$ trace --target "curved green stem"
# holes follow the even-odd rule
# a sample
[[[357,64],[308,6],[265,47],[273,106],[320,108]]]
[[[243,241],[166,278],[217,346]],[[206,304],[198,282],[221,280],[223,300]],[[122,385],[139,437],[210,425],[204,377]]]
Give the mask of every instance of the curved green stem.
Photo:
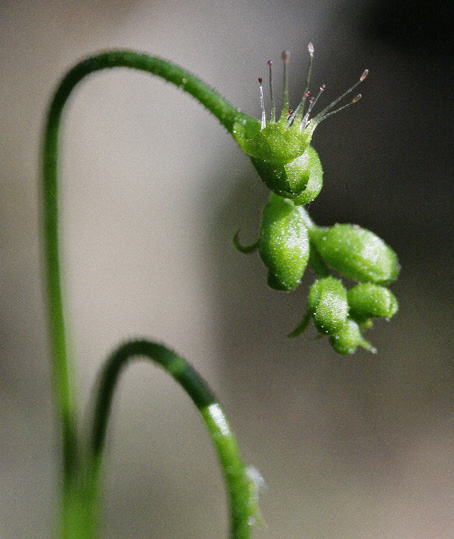
[[[324,278],[333,274],[331,272],[320,255],[314,243],[315,242],[310,241],[310,251],[309,262],[313,269],[318,279]]]
[[[295,338],[300,336],[306,329],[310,322],[311,318],[311,312],[307,309],[306,313],[300,323],[296,326],[294,330],[287,335],[288,338]]]
[[[310,252],[309,263],[312,267],[318,279],[330,276],[331,272],[320,255],[313,241],[310,241]],[[299,206],[300,215],[303,219],[305,224],[309,231],[309,235],[311,240],[311,235],[315,234],[322,229],[314,223],[305,207]],[[299,326],[288,336],[291,337],[297,336],[305,330],[304,318],[301,324],[301,328]],[[302,331],[299,330],[303,328]]]
[[[241,244],[239,237],[240,230],[237,230],[232,239],[234,247],[240,252],[244,254],[249,254],[253,253],[257,250],[259,245],[259,241],[258,240],[252,244],[246,246]]]
[[[100,467],[108,420],[114,392],[122,370],[133,357],[145,357],[164,368],[186,391],[202,415],[216,447],[222,467],[230,501],[231,519],[230,538],[235,539],[246,539],[250,537],[251,529],[258,512],[256,490],[241,460],[235,439],[220,405],[202,378],[185,360],[164,346],[147,340],[139,340],[126,343],[119,347],[107,361],[101,373],[100,385],[95,406],[94,417],[90,445],[90,451],[93,468],[92,472],[95,483]]]
[[[42,171],[43,183],[43,222],[47,293],[50,334],[52,379],[56,406],[63,439],[63,514],[71,512],[80,469],[80,449],[77,434],[77,402],[71,369],[69,365],[61,287],[58,218],[58,166],[59,134],[63,109],[73,89],[86,76],[95,71],[117,67],[127,67],[147,72],[160,77],[174,84],[194,97],[214,115],[218,118],[222,125],[232,134],[236,125],[241,125],[245,131],[257,129],[258,121],[240,112],[200,79],[178,66],[159,58],[131,51],[118,50],[99,54],[80,62],[67,73],[58,87],[49,108],[44,135]]]

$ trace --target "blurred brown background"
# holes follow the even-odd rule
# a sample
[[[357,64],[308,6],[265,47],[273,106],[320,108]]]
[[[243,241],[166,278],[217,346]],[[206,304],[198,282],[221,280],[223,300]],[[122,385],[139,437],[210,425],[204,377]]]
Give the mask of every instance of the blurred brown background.
[[[1,1],[0,6],[0,276],[0,535],[2,539],[49,538],[55,522],[59,445],[51,402],[39,235],[39,145],[45,110],[56,84],[70,66],[89,53],[113,47],[135,48],[166,57],[198,74],[244,111],[259,117],[257,76],[267,77],[266,60],[275,60],[276,91],[280,86],[279,52],[291,49],[290,87],[293,103],[300,97],[308,62],[306,44],[311,40],[315,47],[314,84],[326,82],[325,104],[345,89],[368,67],[371,75],[362,87],[363,101],[320,126],[313,139],[325,169],[325,188],[310,210],[317,223],[356,222],[376,232],[398,251],[403,269],[394,289],[402,308],[392,323],[378,323],[368,337],[380,349],[376,357],[362,351],[350,358],[339,357],[311,331],[293,342],[284,337],[302,315],[311,275],[292,296],[267,290],[264,270],[257,256],[243,257],[230,245],[233,232],[241,226],[244,240],[254,239],[266,193],[248,160],[222,128],[194,100],[156,78],[123,70],[97,74],[80,86],[67,110],[61,190],[66,301],[81,398],[86,409],[96,373],[107,354],[125,338],[145,335],[162,341],[186,356],[210,382],[224,404],[246,461],[258,467],[269,486],[260,503],[266,525],[255,530],[256,539],[332,538],[411,539],[454,537],[454,430],[453,296],[452,65],[451,16],[443,2],[319,1],[210,2],[206,1]],[[213,539],[227,537],[226,502],[216,457],[200,419],[184,393],[158,369],[138,363],[123,377],[109,434],[105,497],[105,538]]]

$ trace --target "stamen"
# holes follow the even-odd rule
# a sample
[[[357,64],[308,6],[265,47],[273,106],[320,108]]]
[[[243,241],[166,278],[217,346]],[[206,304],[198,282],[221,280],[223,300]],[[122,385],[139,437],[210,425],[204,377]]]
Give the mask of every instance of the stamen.
[[[290,127],[293,123],[295,115],[295,110],[293,109],[289,109],[288,111],[288,115],[286,125],[286,127]]]
[[[266,113],[264,103],[264,99],[262,82],[262,78],[258,78],[259,85],[260,91],[260,97],[261,117],[261,129],[264,129],[266,126]]]
[[[323,121],[327,118],[341,111],[355,103],[357,103],[361,98],[362,96],[363,95],[359,94],[353,98],[351,102],[335,110],[324,115],[321,119],[317,121],[317,125],[318,124]],[[316,120],[318,116],[314,119],[315,120]]]
[[[316,97],[314,98],[312,97],[309,102],[310,103],[307,111],[300,125],[300,130],[303,131],[307,125],[310,113],[323,92],[324,92],[326,88],[326,84],[322,84],[319,89],[319,91]]]
[[[290,57],[290,51],[283,51],[282,55],[283,67],[283,104],[281,114],[281,119],[287,119],[287,114],[289,107],[288,84],[287,64],[288,64]]]
[[[305,89],[301,100],[295,111],[294,119],[293,117],[292,122],[295,118],[298,122],[302,117],[304,113],[304,110],[307,97],[310,95],[309,88],[310,82],[313,63],[314,47],[311,41],[308,45],[308,51],[310,56],[310,60],[309,67],[307,75]]]
[[[364,81],[368,74],[367,68],[362,74],[359,80],[346,91],[342,95],[336,99],[318,114],[312,121],[318,124],[327,117],[332,115],[334,113],[327,113],[346,96],[351,93],[352,93],[355,88]],[[339,109],[338,108],[336,112],[341,110],[346,107],[344,106]],[[354,102],[350,103],[351,104]]]
[[[270,118],[271,122],[275,123],[275,101],[273,88],[272,75],[272,61],[270,60],[268,61],[269,71],[269,78],[270,88],[271,108],[271,116]]]

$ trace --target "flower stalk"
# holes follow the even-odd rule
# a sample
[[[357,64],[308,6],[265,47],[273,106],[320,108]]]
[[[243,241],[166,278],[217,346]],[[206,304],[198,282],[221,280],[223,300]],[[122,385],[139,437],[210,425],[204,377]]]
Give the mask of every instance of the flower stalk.
[[[160,58],[132,51],[116,50],[93,56],[79,63],[68,72],[59,85],[50,105],[45,126],[42,157],[43,221],[45,268],[50,339],[51,366],[55,406],[62,435],[63,468],[62,501],[62,537],[76,539],[97,537],[95,518],[97,499],[97,471],[100,465],[103,436],[99,438],[103,422],[97,424],[97,435],[88,468],[83,459],[84,452],[78,431],[79,413],[72,366],[68,352],[67,339],[62,294],[60,256],[58,182],[60,130],[64,108],[75,87],[87,76],[97,71],[120,67],[131,68],[155,75],[177,86],[194,97],[216,117],[229,133],[233,133],[234,125],[241,125],[246,135],[255,129],[258,121],[236,109],[213,89],[197,77],[179,66]],[[247,539],[250,535],[249,515],[236,508],[240,499],[251,499],[250,484],[244,479],[246,471],[238,455],[236,458],[236,490],[243,491],[242,495],[230,496],[232,503],[232,539]],[[217,446],[220,444],[233,455],[237,454],[233,436],[221,437],[213,435],[218,426],[206,407],[201,411]],[[83,527],[81,507],[91,524]],[[227,477],[226,467],[230,459],[225,456],[220,459]],[[87,469],[93,476],[86,478]],[[106,416],[96,415],[97,421]]]

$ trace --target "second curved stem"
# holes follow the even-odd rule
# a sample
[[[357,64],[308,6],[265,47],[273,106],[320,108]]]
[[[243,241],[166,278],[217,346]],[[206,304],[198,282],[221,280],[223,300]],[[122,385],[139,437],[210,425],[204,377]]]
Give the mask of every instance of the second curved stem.
[[[137,340],[122,344],[107,361],[101,373],[100,384],[95,405],[93,425],[90,443],[91,480],[95,491],[101,464],[107,426],[114,392],[122,371],[131,359],[144,357],[159,365],[180,384],[190,397],[200,412],[216,447],[222,467],[230,501],[231,522],[230,535],[231,539],[249,539],[251,535],[251,528],[258,514],[256,486],[249,476],[240,456],[236,441],[221,407],[219,403],[203,379],[183,358],[161,344],[145,340]]]

